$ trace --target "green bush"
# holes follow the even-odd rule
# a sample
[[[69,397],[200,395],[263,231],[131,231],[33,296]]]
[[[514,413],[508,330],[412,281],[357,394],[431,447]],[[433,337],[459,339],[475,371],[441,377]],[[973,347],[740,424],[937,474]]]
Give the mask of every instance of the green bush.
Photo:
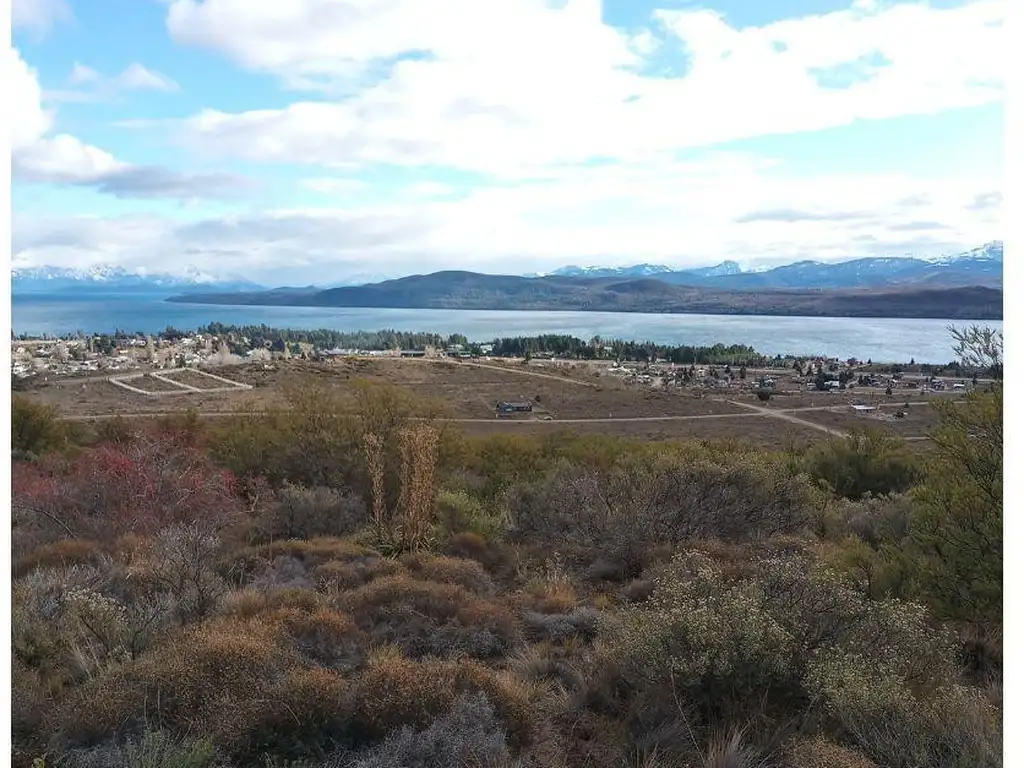
[[[928,465],[926,479],[913,494],[915,504],[910,523],[910,538],[921,573],[919,580],[922,596],[941,619],[965,621],[996,628],[1002,626],[1003,528],[1003,423],[1002,388],[997,388],[992,394],[971,394],[963,404],[945,403],[939,404],[940,422],[933,435],[936,446]]]
[[[39,455],[62,448],[66,443],[66,433],[63,425],[59,418],[59,411],[53,406],[35,402],[26,397],[17,395],[12,398],[11,422],[12,450],[24,454]]]
[[[873,601],[843,583],[842,579],[799,558],[774,558],[759,562],[753,574],[730,576],[700,552],[680,556],[657,577],[651,599],[625,610],[620,623],[611,626],[610,650],[590,685],[589,703],[600,710],[631,718],[634,744],[658,742],[666,753],[692,748],[692,738],[662,729],[682,712],[699,742],[721,723],[808,721],[838,732],[881,765],[915,768],[926,766],[989,765],[1000,744],[993,711],[959,685],[959,664],[952,635],[931,627],[925,607],[912,603],[888,600]],[[964,707],[965,723],[953,729],[950,719],[957,707]],[[967,758],[954,758],[959,749]]]
[[[921,473],[916,459],[901,439],[888,436],[879,431],[855,430],[846,438],[835,438],[811,448],[803,458],[802,469],[813,478],[827,483],[840,496],[857,500],[868,493],[879,495],[906,491],[920,479]]]
[[[595,577],[623,580],[637,577],[659,547],[669,547],[694,539],[717,538],[728,541],[748,541],[811,528],[822,505],[821,494],[802,477],[790,475],[784,464],[773,457],[753,454],[724,455],[712,449],[695,449],[686,452],[625,456],[608,473],[561,464],[532,484],[523,484],[510,493],[507,500],[511,525],[510,538],[516,542],[548,545],[557,541],[589,549],[603,561],[595,564]]]

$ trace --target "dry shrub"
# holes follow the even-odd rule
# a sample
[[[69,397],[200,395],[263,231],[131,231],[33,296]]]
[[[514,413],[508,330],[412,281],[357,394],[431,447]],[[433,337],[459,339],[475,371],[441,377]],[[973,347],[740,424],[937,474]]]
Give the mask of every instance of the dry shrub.
[[[206,739],[181,738],[163,731],[146,730],[138,737],[130,737],[124,743],[112,740],[92,748],[72,750],[62,755],[57,764],[62,768],[218,768],[221,762],[212,743]]]
[[[342,591],[356,588],[379,578],[398,575],[406,570],[398,561],[374,556],[367,556],[347,561],[330,561],[317,566],[313,569],[312,574],[319,588],[328,591]]]
[[[601,614],[593,608],[580,608],[569,614],[561,614],[528,612],[523,615],[527,639],[534,642],[545,641],[560,643],[574,636],[588,642],[597,636],[601,620]]]
[[[286,588],[259,590],[248,588],[228,593],[221,599],[220,610],[224,616],[241,620],[264,616],[283,608],[287,608],[309,612],[316,612],[327,605],[325,598],[313,590],[301,588]]]
[[[83,539],[61,539],[43,545],[15,559],[12,570],[12,578],[18,578],[37,568],[48,568],[95,563],[102,552],[101,545],[94,541]]]
[[[16,658],[41,671],[54,686],[88,677],[141,654],[173,619],[175,607],[172,597],[156,588],[145,576],[103,555],[95,565],[34,570],[14,583],[12,593],[12,649]]]
[[[245,580],[246,576],[260,571],[269,563],[280,557],[294,558],[311,568],[330,561],[341,561],[346,562],[372,556],[380,557],[377,553],[348,539],[329,537],[319,537],[310,539],[295,539],[277,540],[263,545],[247,547],[233,554],[229,560],[222,566],[222,570],[238,574],[241,579]]]
[[[515,621],[507,610],[456,585],[416,581],[403,575],[376,580],[355,590],[337,596],[338,607],[353,616],[360,627],[374,640],[392,643],[413,657],[466,655],[475,658],[485,659],[503,656],[519,642]]]
[[[635,579],[624,586],[621,591],[622,598],[628,602],[633,603],[639,603],[648,599],[654,591],[655,584],[652,579]]]
[[[289,668],[296,666],[299,658],[288,648],[277,628],[257,620],[245,621],[216,620],[178,634],[136,661],[120,666],[72,691],[54,711],[47,728],[57,741],[70,746],[86,746],[140,730],[143,725],[176,731],[208,734],[218,743],[236,743],[244,733],[251,703],[265,699],[270,686]]]
[[[216,570],[221,551],[221,540],[195,524],[180,524],[170,526],[157,534],[149,551],[145,570],[147,576],[170,594],[175,603],[179,621],[183,624],[204,618],[212,611],[220,597],[228,591],[228,585]]]
[[[461,532],[451,537],[447,543],[445,550],[449,556],[475,560],[491,573],[500,578],[507,574],[512,566],[507,555],[500,547],[490,543],[479,534],[471,532]]]
[[[762,755],[762,751],[753,745],[748,743],[743,729],[734,728],[726,734],[721,733],[713,737],[707,747],[703,762],[703,768],[769,768],[772,764]]]
[[[42,735],[41,726],[49,702],[45,686],[38,673],[14,657],[11,663],[11,723],[12,755],[16,760],[25,759],[42,752]]]
[[[378,541],[389,551],[415,551],[430,547],[436,521],[436,502],[438,490],[439,433],[432,425],[417,425],[399,431],[399,483],[396,500],[392,503],[387,484],[386,471],[388,464],[386,439],[381,434],[370,431],[364,433],[363,440],[371,503],[370,519]]]
[[[454,584],[480,595],[493,595],[496,587],[490,577],[479,563],[473,560],[417,553],[411,553],[401,557],[401,563],[413,577],[428,581],[446,584]]]
[[[368,739],[377,740],[404,726],[422,728],[449,710],[460,693],[482,691],[496,708],[513,744],[521,746],[529,741],[532,713],[526,691],[507,676],[498,676],[480,664],[464,660],[456,662],[430,659],[417,662],[403,657],[393,649],[386,649],[371,658],[357,683],[355,721]]]
[[[314,664],[342,671],[349,671],[358,667],[363,660],[366,637],[351,617],[325,608],[308,611],[288,607],[279,609],[266,615],[266,621],[279,622],[285,634],[291,638],[293,647],[306,659]]]
[[[337,673],[321,668],[291,670],[267,687],[263,699],[243,702],[247,709],[244,724],[230,743],[230,751],[245,765],[257,765],[260,759],[270,754],[279,760],[321,758],[347,745],[351,739],[352,702],[349,683]]]
[[[272,538],[293,538],[306,539],[322,536],[344,536],[355,532],[367,522],[367,512],[363,501],[357,494],[324,487],[305,488],[287,485],[277,492],[277,501],[267,507],[263,521],[266,535]]]
[[[878,764],[856,751],[840,745],[821,736],[799,740],[789,749],[786,759],[786,768],[879,768]]]
[[[563,465],[532,485],[518,487],[506,500],[512,525],[511,537],[518,542],[542,544],[566,541],[588,549],[603,561],[600,575],[620,580],[639,577],[657,547],[677,545],[694,539],[715,538],[743,542],[801,530],[813,523],[822,498],[804,478],[792,476],[780,461],[757,455],[719,457],[707,452],[695,456],[665,455],[626,457],[610,473]]]
[[[448,768],[452,766],[463,766],[467,768],[511,768],[514,764],[507,748],[505,731],[496,715],[494,707],[484,694],[461,693],[447,711],[420,731],[406,725],[392,733],[379,745],[354,755],[350,754],[340,755],[326,764],[323,768],[402,768],[412,765],[421,768]]]

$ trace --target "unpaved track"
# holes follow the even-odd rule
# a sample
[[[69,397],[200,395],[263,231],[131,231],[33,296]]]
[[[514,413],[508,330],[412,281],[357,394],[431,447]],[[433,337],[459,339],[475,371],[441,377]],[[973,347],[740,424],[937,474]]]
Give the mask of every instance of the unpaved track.
[[[758,417],[778,419],[836,437],[846,437],[847,432],[798,417],[796,413],[834,410],[844,406],[808,406],[790,409],[775,409],[738,401],[726,400],[731,404],[747,410],[741,413],[632,417],[553,419],[521,419],[443,418],[436,421],[451,423],[476,424],[493,424],[497,423],[513,425],[530,424],[549,424],[553,425],[609,423],[648,423],[724,419],[741,419]],[[159,418],[181,415],[186,411],[177,410],[95,415],[89,416],[63,416],[60,420],[86,422],[124,418],[128,419]],[[258,414],[260,411],[208,411],[195,413],[202,418],[230,418]],[[929,440],[924,436],[913,436],[903,438],[909,441]],[[902,407],[902,404],[884,403],[877,407]],[[927,402],[913,402],[911,406],[927,405]]]

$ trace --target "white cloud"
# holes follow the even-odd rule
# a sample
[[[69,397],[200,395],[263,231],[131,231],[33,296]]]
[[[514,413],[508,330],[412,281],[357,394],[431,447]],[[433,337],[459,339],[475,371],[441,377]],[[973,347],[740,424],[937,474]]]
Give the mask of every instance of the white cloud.
[[[128,90],[151,90],[167,92],[174,92],[180,89],[177,83],[166,75],[149,69],[138,63],[132,63],[113,80],[118,87]]]
[[[153,91],[172,93],[180,91],[180,87],[177,82],[165,74],[149,69],[137,62],[130,64],[119,74],[108,77],[95,69],[76,61],[68,77],[69,90],[48,91],[45,97],[51,102],[89,102],[110,100],[127,91]]]
[[[75,219],[43,222],[16,216],[13,239],[15,264],[64,264],[67,258],[165,269],[167,264],[214,264],[226,273],[244,272],[277,283],[331,282],[373,267],[378,275],[395,276],[454,267],[517,273],[546,270],[569,263],[624,264],[653,261],[679,266],[708,265],[729,257],[748,264],[805,259],[840,260],[866,255],[934,254],[966,249],[999,236],[995,221],[971,209],[981,195],[992,197],[998,178],[918,180],[901,175],[832,175],[802,180],[764,169],[755,158],[726,155],[665,169],[656,165],[577,169],[549,181],[479,188],[459,198],[395,198],[387,204],[367,203],[327,209],[265,211],[183,224],[159,219]]]
[[[57,23],[69,21],[73,18],[70,8],[65,0],[13,0],[11,7],[12,25],[15,29],[25,29],[38,36],[44,36]]]
[[[8,47],[4,54],[10,89],[8,102],[13,119],[11,124],[12,174],[15,180],[34,182],[87,186],[118,197],[165,197],[188,199],[222,195],[243,185],[243,180],[226,174],[185,174],[156,167],[135,165],[117,160],[112,154],[66,133],[51,135],[54,124],[54,113],[43,108],[41,91],[35,71],[29,67],[16,49]],[[90,69],[78,65],[72,73],[81,81],[90,79]]]
[[[628,35],[603,23],[598,0],[575,0],[555,9],[541,1],[453,0],[427,4],[410,0],[384,0],[359,6],[334,0],[255,5],[237,0],[172,0],[167,17],[168,30],[177,42],[217,50],[247,69],[277,75],[287,84],[318,82],[355,91],[352,99],[297,102],[285,108],[236,113],[208,110],[186,122],[185,136],[214,154],[228,153],[254,160],[340,166],[369,163],[448,167],[510,177],[529,175],[552,165],[603,157],[634,161],[685,148],[709,146],[737,139],[821,129],[867,119],[926,114],[997,101],[1001,98],[1004,0],[983,0],[950,10],[911,4],[865,7],[738,30],[713,11],[657,10],[653,32]],[[641,74],[656,33],[684,47],[691,62],[685,76],[653,78]],[[832,69],[857,65],[869,76],[842,90],[817,81]],[[869,60],[885,65],[864,68]]]
[[[74,62],[68,81],[70,85],[74,86],[98,82],[103,78],[98,71],[79,62]]]
[[[300,186],[310,191],[325,195],[346,195],[365,190],[369,186],[367,182],[359,179],[328,177],[318,177],[300,180]]]

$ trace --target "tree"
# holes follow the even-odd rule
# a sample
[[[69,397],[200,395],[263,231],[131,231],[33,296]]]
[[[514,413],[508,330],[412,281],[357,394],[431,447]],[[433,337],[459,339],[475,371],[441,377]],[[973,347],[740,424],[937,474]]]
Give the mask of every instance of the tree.
[[[933,406],[938,410],[941,420],[931,436],[935,445],[926,481],[914,492],[916,504],[910,527],[911,540],[921,555],[920,590],[940,619],[965,621],[991,628],[1001,627],[1002,597],[1003,389],[997,385],[988,393],[971,392],[963,402],[937,401]],[[965,364],[1001,373],[1002,334],[974,326],[963,331],[950,330],[955,342],[954,349]]]
[[[1002,376],[1003,346],[1003,333],[992,328],[972,325],[960,330],[951,325],[947,328],[955,341],[953,348],[961,365],[972,369],[986,371],[994,378],[1001,380]]]

